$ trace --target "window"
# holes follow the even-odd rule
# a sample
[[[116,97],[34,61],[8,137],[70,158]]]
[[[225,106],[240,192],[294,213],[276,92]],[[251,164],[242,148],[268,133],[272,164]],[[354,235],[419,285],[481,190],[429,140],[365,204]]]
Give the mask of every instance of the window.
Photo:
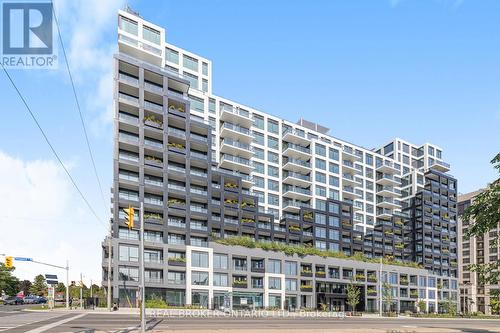
[[[156,30],[146,26],[143,26],[143,38],[148,41],[158,45],[160,45],[160,32]]]
[[[326,161],[325,161],[321,159],[315,159],[315,164],[316,168],[323,170],[326,170]]]
[[[329,157],[330,159],[338,161],[339,159],[339,152],[338,150],[333,148],[329,148]]]
[[[329,226],[334,227],[339,227],[340,225],[340,221],[339,217],[333,216],[329,216],[328,218],[328,222]]]
[[[279,134],[279,127],[278,122],[274,121],[275,120],[268,119],[268,131],[272,133]]]
[[[274,191],[279,191],[279,182],[274,180],[269,179],[268,182],[268,189]]]
[[[268,194],[268,204],[272,205],[279,206],[279,196],[274,194]]]
[[[254,168],[254,172],[257,173],[264,174],[264,165],[265,164],[261,163],[254,161],[253,164]]]
[[[208,64],[204,62],[202,64],[202,74],[204,75],[208,75]]]
[[[124,245],[120,245],[119,248],[119,260],[121,261],[138,262],[138,247]]]
[[[261,289],[263,288],[263,278],[259,277],[253,277],[251,278],[252,288]]]
[[[213,278],[213,285],[216,286],[221,286],[225,287],[228,286],[228,274],[214,273]]]
[[[297,275],[297,262],[285,261],[285,275],[289,275],[293,276]]]
[[[318,172],[315,172],[315,178],[317,182],[326,183],[326,175],[322,173]]]
[[[263,117],[258,115],[254,115],[253,117],[254,121],[254,125],[255,127],[263,130],[264,128],[264,119]]]
[[[138,23],[125,17],[120,16],[119,19],[119,23],[120,29],[125,31],[136,36],[138,35]]]
[[[279,143],[278,139],[274,137],[268,136],[268,147],[274,149],[278,149],[279,145]]]
[[[193,271],[191,276],[192,278],[191,284],[196,285],[208,285],[209,283],[209,279],[208,272],[203,272]]]
[[[185,283],[185,274],[184,272],[168,271],[167,277],[169,285],[170,284],[180,285]]]
[[[184,77],[190,82],[190,87],[196,89],[198,89],[198,76],[185,72],[183,72]],[[192,96],[189,97],[192,98]],[[202,112],[204,111],[199,111]],[[191,109],[193,109],[192,107]]]
[[[326,215],[318,213],[316,213],[315,216],[315,222],[318,224],[322,225],[326,225]]]
[[[256,176],[253,177],[254,185],[255,187],[264,188],[265,188],[265,182],[264,178]]]
[[[316,209],[322,210],[326,210],[326,201],[324,200],[316,199],[315,201],[316,205]]]
[[[118,277],[120,281],[133,281],[138,282],[139,280],[139,272],[138,268],[134,267],[130,267],[120,266],[119,269],[119,277]]]
[[[274,177],[279,177],[279,168],[277,167],[272,166],[268,166],[268,175]]]
[[[426,284],[427,280],[425,276],[419,276],[419,285],[420,287],[424,287],[428,284],[427,283]]]
[[[428,290],[428,298],[430,299],[434,299],[436,298],[435,291],[433,290]]]
[[[286,291],[297,291],[297,280],[295,279],[285,279],[285,287]]]
[[[430,146],[429,145],[428,150],[429,155],[434,156],[434,148]]]
[[[333,173],[339,174],[339,165],[335,163],[329,163],[329,171]]]
[[[183,65],[184,67],[192,70],[197,72],[198,70],[198,60],[189,56],[185,55],[183,57]]]
[[[203,113],[204,111],[204,100],[193,96],[189,96],[190,102],[190,109],[195,111]]]
[[[322,241],[320,241],[316,240],[315,245],[316,248],[323,251],[327,249],[327,247],[326,242]]]
[[[315,153],[321,156],[326,156],[326,150],[325,146],[317,143],[315,145]]]
[[[138,240],[139,238],[139,234],[137,230],[131,230],[127,228],[119,228],[119,238],[121,239],[134,240]]]
[[[193,267],[197,267],[208,268],[209,265],[208,260],[208,253],[204,252],[192,252],[191,261],[191,263]]]
[[[329,239],[332,240],[338,240],[340,239],[340,235],[338,230],[329,230]]]
[[[281,261],[279,260],[268,259],[267,269],[268,267],[267,272],[270,273],[280,274],[281,272]]]
[[[265,159],[265,153],[263,149],[255,147],[253,147],[254,154],[254,158],[255,158],[263,160]]]
[[[213,257],[214,262],[213,264],[215,269],[228,269],[228,256],[224,254],[214,254],[214,259]]]
[[[269,277],[268,282],[269,280],[269,289],[272,289],[277,290],[281,289],[281,278],[275,277]]]
[[[207,92],[208,90],[208,81],[205,79],[203,79],[202,82],[202,91]]]
[[[316,195],[321,196],[327,197],[326,196],[326,188],[322,186],[316,186]]]
[[[365,153],[365,161],[366,159],[365,163],[371,165],[373,165],[373,156],[367,153]]]
[[[339,187],[339,178],[335,176],[329,176],[329,185],[332,186]]]
[[[258,132],[253,131],[253,142],[260,145],[264,146],[264,135]]]
[[[428,280],[428,286],[431,288],[435,288],[436,286],[436,281],[434,277],[429,277]]]
[[[274,163],[279,163],[279,155],[273,152],[269,151],[268,154],[268,161]]]
[[[339,204],[335,203],[329,203],[329,211],[330,213],[339,214],[340,208]]]
[[[340,198],[339,191],[334,189],[329,189],[329,198],[332,199],[336,200],[340,200]]]
[[[326,238],[326,228],[320,227],[316,227],[315,230],[315,236],[321,238]]]

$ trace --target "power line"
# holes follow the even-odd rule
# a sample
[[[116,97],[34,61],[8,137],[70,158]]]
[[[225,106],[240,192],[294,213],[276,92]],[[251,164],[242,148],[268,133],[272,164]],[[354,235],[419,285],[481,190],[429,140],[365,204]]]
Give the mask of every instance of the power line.
[[[72,74],[70,68],[60,29],[55,10],[54,2],[51,0],[53,14],[57,29],[59,38],[65,61],[66,67],[71,83],[72,89],[80,119],[83,130],[88,151],[90,157],[94,172],[98,185],[105,212],[106,212],[106,202],[103,190],[100,179],[98,175],[93,153],[90,144],[87,132],[80,105],[75,86]]]
[[[29,106],[26,100],[20,91],[10,75],[7,70],[4,66],[4,64],[0,62],[2,68],[10,82],[16,91],[21,100],[37,126],[51,150],[54,155],[62,167],[69,178],[71,182],[78,192],[92,213],[96,218],[96,219],[102,223],[104,223],[99,217],[94,210],[78,186],[69,171],[64,164],[51,143],[41,126],[36,117]]]

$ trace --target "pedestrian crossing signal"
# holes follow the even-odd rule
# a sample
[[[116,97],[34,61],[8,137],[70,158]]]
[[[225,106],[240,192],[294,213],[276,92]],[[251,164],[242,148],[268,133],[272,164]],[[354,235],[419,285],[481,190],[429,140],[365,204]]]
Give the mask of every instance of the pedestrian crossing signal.
[[[134,208],[130,206],[128,208],[124,208],[123,210],[126,214],[125,216],[126,222],[127,227],[128,225],[129,230],[133,228],[134,226]]]

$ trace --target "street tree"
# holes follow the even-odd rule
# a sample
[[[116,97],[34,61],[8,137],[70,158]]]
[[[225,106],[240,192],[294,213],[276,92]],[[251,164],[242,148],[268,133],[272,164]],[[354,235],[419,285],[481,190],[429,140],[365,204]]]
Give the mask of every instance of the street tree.
[[[354,313],[356,310],[356,306],[359,304],[360,300],[360,288],[352,283],[351,283],[347,285],[347,303],[351,308]]]
[[[496,229],[500,222],[500,176],[479,194],[475,196],[473,201],[470,206],[466,209],[461,220],[471,222],[464,234],[465,239],[477,236],[482,236],[491,230]],[[481,264],[473,264],[469,266],[470,270],[478,273],[478,279],[481,284],[499,285],[500,281],[500,260]],[[500,289],[490,290],[491,307],[492,311],[498,313],[500,310]],[[490,161],[494,168],[500,173],[500,152]],[[500,235],[498,235],[496,241],[497,244]]]
[[[41,296],[45,296],[47,293],[47,285],[45,279],[43,275],[39,274],[35,278],[33,283],[30,289],[30,293],[34,295]]]
[[[60,282],[58,282],[58,283],[55,287],[55,292],[66,292],[66,287],[64,283]]]
[[[23,295],[29,295],[30,291],[30,289],[32,285],[31,281],[27,280],[24,280],[19,283],[19,291],[21,291],[25,294]]]
[[[425,300],[422,299],[417,302],[418,310],[421,313],[425,313],[426,311],[426,304]]]
[[[385,282],[384,282],[382,286],[382,299],[388,312],[391,312],[391,307],[393,303],[394,299],[394,297],[392,291],[392,287],[389,283]]]
[[[0,263],[0,295],[3,293],[10,296],[17,294],[19,290],[19,279],[12,274],[12,273],[15,269],[14,267],[10,268],[5,267],[4,263]]]

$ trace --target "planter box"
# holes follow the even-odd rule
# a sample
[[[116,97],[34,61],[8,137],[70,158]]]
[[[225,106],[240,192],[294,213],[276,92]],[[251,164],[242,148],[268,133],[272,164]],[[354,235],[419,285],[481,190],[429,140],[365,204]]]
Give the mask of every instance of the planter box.
[[[155,167],[162,168],[163,166],[163,162],[154,160],[145,159],[145,165],[147,165]]]
[[[258,273],[265,273],[265,268],[251,267],[251,272]]]
[[[312,286],[310,287],[301,286],[300,289],[302,292],[312,292]]]
[[[300,276],[305,277],[312,277],[313,273],[312,275],[312,272],[302,272],[301,270],[300,275]]]
[[[292,230],[288,229],[289,233],[294,234],[301,234],[302,232],[302,230]]]
[[[146,223],[150,223],[161,224],[163,223],[163,219],[159,218],[161,219],[155,218],[146,218],[144,219]]]
[[[326,278],[326,273],[322,272],[316,272],[315,275],[315,277],[320,278]]]
[[[154,128],[161,129],[163,129],[163,125],[161,124],[159,124],[153,121],[147,120],[143,123],[146,125]]]
[[[173,266],[184,267],[186,266],[186,262],[176,261],[172,260],[168,260],[168,265]]]
[[[237,284],[233,283],[232,286],[234,288],[240,288],[245,289],[247,288],[247,284]]]
[[[255,228],[256,224],[257,223],[251,222],[242,222],[242,226]]]

